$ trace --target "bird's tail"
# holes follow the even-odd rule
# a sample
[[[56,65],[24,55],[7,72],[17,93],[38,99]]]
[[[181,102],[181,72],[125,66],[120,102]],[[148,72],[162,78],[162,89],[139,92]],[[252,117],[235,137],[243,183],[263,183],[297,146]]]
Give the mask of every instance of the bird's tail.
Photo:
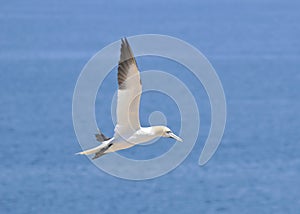
[[[76,153],[75,155],[88,155],[98,153],[98,152],[103,153],[107,150],[112,146],[111,140],[107,141],[106,141],[98,146],[84,151]]]
[[[76,153],[74,154],[77,155],[88,155],[96,153],[102,149],[107,145],[105,144],[101,144],[101,145],[91,149]],[[97,141],[102,142],[104,142],[110,140],[111,138],[106,137],[98,128],[98,132],[99,133],[95,134]]]
[[[99,151],[99,146],[96,147],[91,149],[76,153],[75,155],[88,155],[93,154]]]

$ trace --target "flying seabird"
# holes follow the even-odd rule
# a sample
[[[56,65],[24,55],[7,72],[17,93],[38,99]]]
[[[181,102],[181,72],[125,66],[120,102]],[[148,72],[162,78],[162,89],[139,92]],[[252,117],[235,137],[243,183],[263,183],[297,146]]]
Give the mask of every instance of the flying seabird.
[[[76,154],[86,155],[95,154],[92,159],[96,159],[105,154],[129,148],[134,146],[151,140],[155,138],[162,137],[173,138],[178,141],[182,142],[182,139],[174,134],[167,126],[162,126],[140,127],[139,112],[140,98],[142,91],[142,85],[139,72],[136,61],[131,48],[126,38],[121,39],[121,50],[120,59],[118,65],[118,84],[117,107],[116,111],[117,117],[117,124],[114,130],[114,136],[111,138],[106,137],[99,129],[96,135],[96,140],[102,143],[98,146],[78,153]]]

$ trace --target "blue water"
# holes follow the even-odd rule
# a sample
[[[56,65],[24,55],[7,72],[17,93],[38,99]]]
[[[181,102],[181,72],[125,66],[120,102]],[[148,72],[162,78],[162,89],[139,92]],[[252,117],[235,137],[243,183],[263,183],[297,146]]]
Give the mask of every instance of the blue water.
[[[300,93],[300,24],[300,2],[296,0],[281,1],[277,0],[247,0],[203,1],[193,0],[185,2],[175,1],[118,1],[48,1],[29,0],[0,2],[0,134],[1,138],[0,167],[0,213],[183,213],[299,213],[300,207],[300,131]],[[172,71],[185,81],[189,78],[189,85],[192,91],[200,93],[197,102],[201,106],[201,127],[198,142],[189,157],[176,169],[160,178],[140,182],[117,179],[96,168],[86,157],[73,156],[80,148],[73,129],[71,109],[74,86],[82,68],[92,55],[108,44],[122,37],[145,33],[167,34],[187,41],[202,51],[215,67],[223,84],[227,100],[228,113],[226,130],[220,148],[207,165],[200,167],[197,163],[210,127],[209,102],[201,85],[187,76],[180,74],[180,67],[175,67]],[[159,154],[160,147],[167,150],[172,143],[164,139],[157,145],[133,149],[123,154],[131,157],[148,158],[152,154]],[[97,119],[104,133],[111,136],[113,125],[109,116],[110,106],[103,106],[98,98],[97,103]],[[164,96],[156,94],[156,101],[149,95],[142,100],[142,105],[150,107],[141,114],[144,119],[155,109],[151,107],[165,100]],[[116,88],[115,72],[107,78],[114,84],[100,92],[110,95]],[[177,108],[170,108],[168,123],[176,128]],[[149,68],[152,58],[138,60],[142,68]],[[161,69],[167,68],[168,62],[158,60]],[[159,110],[165,111],[166,102]]]

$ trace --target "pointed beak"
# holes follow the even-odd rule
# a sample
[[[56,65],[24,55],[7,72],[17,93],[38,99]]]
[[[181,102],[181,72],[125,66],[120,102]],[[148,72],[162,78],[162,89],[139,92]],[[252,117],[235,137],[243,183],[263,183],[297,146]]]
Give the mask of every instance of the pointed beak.
[[[179,137],[174,134],[175,133],[170,133],[170,137],[180,142],[183,142],[183,140]]]

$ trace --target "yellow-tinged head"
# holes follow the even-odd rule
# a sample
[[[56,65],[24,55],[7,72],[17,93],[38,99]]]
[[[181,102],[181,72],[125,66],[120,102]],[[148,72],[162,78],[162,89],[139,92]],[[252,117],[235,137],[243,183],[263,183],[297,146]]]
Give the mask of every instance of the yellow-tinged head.
[[[172,132],[168,127],[164,126],[153,126],[152,128],[151,126],[154,135],[168,138],[172,138],[180,142],[183,142],[183,140]]]

